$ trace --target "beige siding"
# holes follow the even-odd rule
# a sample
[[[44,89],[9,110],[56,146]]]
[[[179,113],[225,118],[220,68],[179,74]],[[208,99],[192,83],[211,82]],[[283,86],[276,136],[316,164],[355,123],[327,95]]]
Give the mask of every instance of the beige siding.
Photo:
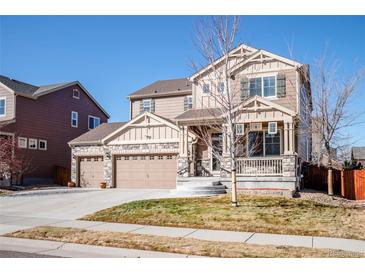
[[[0,121],[4,121],[13,119],[14,117],[15,119],[15,97],[13,93],[7,89],[1,84],[0,85],[0,98],[5,98],[6,100],[6,115],[4,116],[0,116]]]
[[[232,93],[233,98],[238,101],[240,98],[240,83],[241,77],[245,76],[250,78],[281,74],[286,74],[286,98],[269,99],[291,110],[297,111],[297,74],[295,69],[279,62],[267,62],[270,64],[261,65],[255,64],[245,67],[236,75],[235,80],[231,80],[229,84],[229,88]],[[193,85],[193,99],[195,108],[203,108],[219,106],[219,101],[217,104],[217,96],[212,96],[208,94],[204,94],[202,89],[203,83],[210,85],[210,92],[217,94],[217,84],[218,80],[214,80],[214,77],[210,75],[206,75],[205,77],[201,78],[199,83]]]
[[[173,119],[180,114],[184,112],[184,100],[185,96],[175,96],[171,97],[154,98],[155,102],[155,111],[154,113],[165,118],[172,119]],[[141,100],[137,100],[132,102],[132,118],[138,115],[140,111],[140,106]]]

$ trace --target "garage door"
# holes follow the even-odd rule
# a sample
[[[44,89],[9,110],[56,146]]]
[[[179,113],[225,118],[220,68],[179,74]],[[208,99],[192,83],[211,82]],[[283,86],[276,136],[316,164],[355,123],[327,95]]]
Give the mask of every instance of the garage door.
[[[177,159],[176,155],[133,155],[128,156],[115,156],[116,180],[116,187],[125,188],[176,188]]]
[[[94,157],[84,157],[80,158],[80,167],[79,169],[80,173],[79,178],[80,186],[83,187],[90,187],[94,188],[96,187],[98,188],[100,183],[104,181],[103,170],[103,157],[96,156]]]

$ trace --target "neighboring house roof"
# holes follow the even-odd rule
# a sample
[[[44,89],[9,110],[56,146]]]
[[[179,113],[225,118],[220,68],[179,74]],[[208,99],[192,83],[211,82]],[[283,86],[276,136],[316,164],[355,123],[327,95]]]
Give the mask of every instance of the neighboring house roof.
[[[178,79],[164,80],[160,80],[153,83],[128,95],[129,99],[130,98],[155,97],[181,94],[192,93],[192,83],[186,78],[180,78]]]
[[[352,158],[356,160],[364,160],[365,158],[365,147],[353,147],[352,150]]]
[[[206,108],[204,109],[192,109],[188,110],[181,114],[174,118],[178,121],[189,120],[199,120],[206,119],[219,118],[222,113],[220,109],[218,108]]]
[[[104,113],[109,119],[109,115],[101,106],[91,94],[87,91],[85,87],[83,87],[79,81],[76,81],[56,84],[37,86],[33,85],[17,80],[1,75],[0,76],[0,83],[1,83],[16,94],[22,96],[28,97],[33,99],[37,99],[39,97],[59,90],[73,85],[78,85],[88,96]]]
[[[104,138],[113,132],[125,125],[128,122],[115,122],[113,123],[104,123],[97,127],[72,140],[69,143],[69,145],[92,144],[102,143],[101,142],[103,138]]]

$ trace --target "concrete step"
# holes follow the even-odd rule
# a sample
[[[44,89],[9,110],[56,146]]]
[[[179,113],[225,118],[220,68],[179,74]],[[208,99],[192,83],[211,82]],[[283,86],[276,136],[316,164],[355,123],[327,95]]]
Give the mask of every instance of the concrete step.
[[[177,187],[178,190],[197,190],[195,191],[202,190],[208,190],[206,191],[213,190],[224,190],[227,188],[223,185],[219,185],[217,186],[185,186]]]
[[[177,193],[180,195],[193,196],[198,195],[196,196],[207,195],[219,195],[228,193],[225,191],[227,190],[180,190],[182,191],[178,190],[177,189]]]

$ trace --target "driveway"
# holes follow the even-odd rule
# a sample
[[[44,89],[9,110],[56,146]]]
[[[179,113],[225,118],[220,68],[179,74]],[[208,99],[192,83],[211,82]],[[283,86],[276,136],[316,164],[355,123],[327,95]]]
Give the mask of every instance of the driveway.
[[[103,209],[124,203],[136,200],[155,198],[173,197],[172,191],[166,190],[156,190],[108,189],[102,190],[96,189],[82,191],[78,190],[51,194],[41,191],[35,192],[31,195],[8,196],[0,197],[0,235],[15,231],[41,225],[50,225],[56,223],[77,219],[87,214]]]

